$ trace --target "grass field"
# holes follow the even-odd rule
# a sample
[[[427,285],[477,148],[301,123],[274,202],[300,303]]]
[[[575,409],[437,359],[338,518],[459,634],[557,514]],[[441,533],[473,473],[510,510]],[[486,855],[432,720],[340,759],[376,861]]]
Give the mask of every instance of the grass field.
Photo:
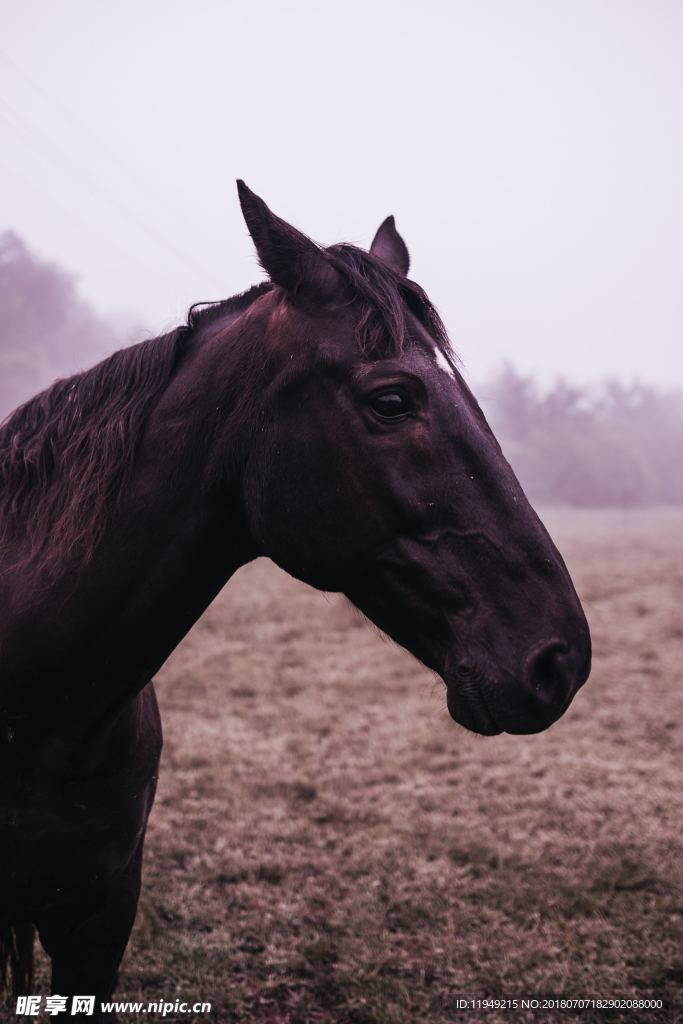
[[[444,687],[404,652],[381,638],[342,598],[312,592],[263,560],[240,571],[169,662],[157,682],[166,732],[159,793],[148,836],[143,899],[119,983],[120,998],[209,1000],[212,1016],[165,1018],[262,1024],[450,1024],[455,1021],[672,1021],[683,1015],[683,868],[679,843],[683,780],[683,521],[672,512],[644,513],[548,513],[546,519],[569,564],[592,626],[594,674],[563,720],[541,736],[480,739],[455,726],[446,714]],[[662,998],[663,1010],[497,1011],[458,1009],[458,998]]]

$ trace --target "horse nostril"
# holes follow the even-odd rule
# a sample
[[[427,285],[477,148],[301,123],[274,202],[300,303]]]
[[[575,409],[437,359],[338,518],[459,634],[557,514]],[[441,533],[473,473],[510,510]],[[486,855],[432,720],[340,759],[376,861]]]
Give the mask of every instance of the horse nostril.
[[[569,649],[565,643],[553,642],[545,647],[532,658],[528,674],[528,685],[537,698],[545,704],[564,709],[568,703],[576,688]]]

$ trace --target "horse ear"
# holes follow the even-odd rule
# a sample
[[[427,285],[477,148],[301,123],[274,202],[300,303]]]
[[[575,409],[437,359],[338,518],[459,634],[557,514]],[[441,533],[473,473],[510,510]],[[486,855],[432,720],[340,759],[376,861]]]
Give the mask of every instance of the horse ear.
[[[254,242],[261,265],[273,281],[293,295],[302,290],[311,290],[321,297],[332,293],[338,285],[338,275],[325,256],[322,250],[315,242],[274,214],[262,199],[250,190],[242,180],[237,180],[237,186],[241,208],[250,234]]]
[[[394,270],[404,276],[408,273],[410,261],[407,246],[396,228],[393,215],[389,215],[382,223],[376,233],[369,252],[382,260]]]

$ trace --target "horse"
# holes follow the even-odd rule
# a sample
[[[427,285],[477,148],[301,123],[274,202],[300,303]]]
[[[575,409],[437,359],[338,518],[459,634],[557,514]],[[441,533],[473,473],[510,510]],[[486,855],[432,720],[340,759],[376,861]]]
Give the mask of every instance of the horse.
[[[55,384],[11,414],[0,431],[0,923],[3,979],[14,994],[31,990],[34,932],[52,962],[51,990],[72,1002],[78,994],[95,994],[94,1020],[115,1020],[100,1004],[111,997],[136,914],[146,825],[154,799],[162,740],[153,676],[233,573],[256,556],[267,556],[288,573],[322,591],[343,592],[372,622],[443,679],[450,716],[468,730],[488,736],[543,731],[560,717],[590,673],[589,628],[565,563],[521,489],[462,374],[439,315],[422,288],[409,278],[409,253],[391,216],[380,225],[368,252],[347,243],[324,248],[280,218],[240,180],[240,206],[267,280],[228,300],[192,306],[184,326],[115,353],[93,368]]]

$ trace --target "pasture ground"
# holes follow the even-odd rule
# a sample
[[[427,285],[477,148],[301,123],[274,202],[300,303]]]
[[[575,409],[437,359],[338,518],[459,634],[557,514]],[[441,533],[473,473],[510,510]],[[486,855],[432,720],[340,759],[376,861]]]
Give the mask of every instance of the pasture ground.
[[[143,900],[117,991],[120,999],[209,1000],[211,1016],[166,1018],[220,1024],[452,1024],[457,1021],[671,1021],[683,1018],[683,868],[679,843],[683,790],[683,519],[675,512],[549,512],[544,515],[572,571],[593,631],[594,674],[565,717],[545,734],[479,739],[450,722],[442,685],[404,652],[381,638],[342,598],[315,593],[262,560],[240,571],[165,667],[158,681],[165,731],[162,777],[147,843]],[[662,998],[663,1010],[461,1010],[459,998]]]

